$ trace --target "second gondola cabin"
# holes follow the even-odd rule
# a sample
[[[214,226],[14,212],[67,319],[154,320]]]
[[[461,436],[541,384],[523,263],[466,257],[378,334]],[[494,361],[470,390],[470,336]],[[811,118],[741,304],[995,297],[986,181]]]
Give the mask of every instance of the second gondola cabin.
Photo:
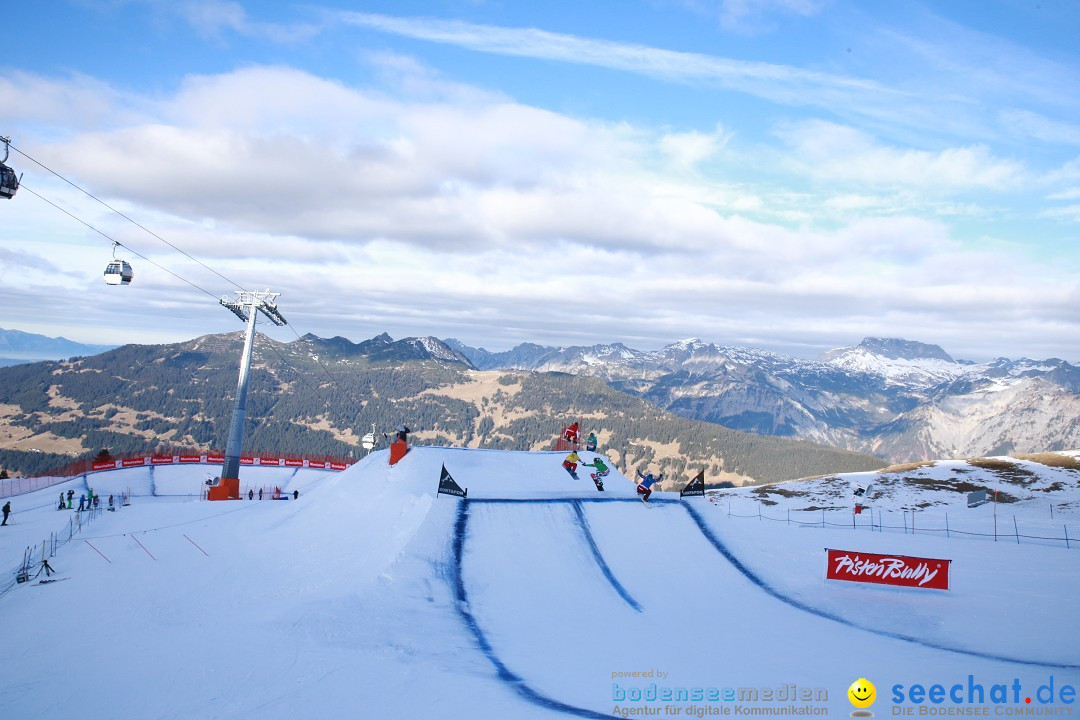
[[[104,273],[104,277],[107,284],[112,285],[126,285],[130,284],[133,278],[133,270],[130,264],[126,261],[114,259],[108,263]]]

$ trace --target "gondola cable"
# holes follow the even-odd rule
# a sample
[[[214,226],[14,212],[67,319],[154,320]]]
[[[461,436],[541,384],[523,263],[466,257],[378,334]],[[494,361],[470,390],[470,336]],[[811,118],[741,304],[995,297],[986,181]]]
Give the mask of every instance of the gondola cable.
[[[45,197],[31,188],[22,183],[19,189],[24,189],[93,231],[115,244],[115,246],[121,247],[165,272],[217,300],[218,296],[193,282],[185,278],[154,261],[130,247],[116,240],[110,236],[74,214]]]
[[[14,146],[10,147],[45,170],[86,195],[188,258],[238,288],[242,287],[232,280],[162,237],[94,195]],[[140,253],[129,246],[125,245],[32,189],[20,183],[20,188],[24,188],[42,200],[113,243],[114,251],[116,247],[122,247],[138,257],[217,300],[218,296]],[[358,411],[362,406],[351,393],[344,390],[316,354],[312,356],[339,392],[353,403]],[[303,380],[303,375],[291,365],[273,348],[278,357]],[[329,405],[329,401],[304,380],[304,382],[323,400],[324,404]],[[299,341],[303,339],[293,325],[288,325]]]
[[[130,222],[157,239],[208,270],[238,289],[244,290],[239,284],[199,260],[114,207],[29,155],[13,145],[9,146],[21,155],[74,188],[78,190],[116,214]]]

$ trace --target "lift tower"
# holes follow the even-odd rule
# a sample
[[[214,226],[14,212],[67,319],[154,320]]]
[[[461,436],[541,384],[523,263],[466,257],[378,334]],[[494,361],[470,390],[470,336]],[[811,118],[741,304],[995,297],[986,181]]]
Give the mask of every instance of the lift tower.
[[[219,482],[208,489],[208,500],[239,499],[239,470],[245,417],[249,370],[255,333],[256,317],[260,312],[276,326],[288,324],[277,308],[275,301],[280,294],[267,291],[237,291],[238,298],[234,301],[224,297],[220,299],[220,304],[230,310],[246,323],[246,333],[231,421],[222,473]]]

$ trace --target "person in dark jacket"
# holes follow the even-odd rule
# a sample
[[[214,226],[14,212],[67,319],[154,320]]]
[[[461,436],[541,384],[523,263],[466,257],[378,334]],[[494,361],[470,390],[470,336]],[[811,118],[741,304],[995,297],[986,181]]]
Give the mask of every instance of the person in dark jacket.
[[[6,525],[11,511],[11,507],[10,500],[4,504],[2,509],[3,519],[1,525]]]

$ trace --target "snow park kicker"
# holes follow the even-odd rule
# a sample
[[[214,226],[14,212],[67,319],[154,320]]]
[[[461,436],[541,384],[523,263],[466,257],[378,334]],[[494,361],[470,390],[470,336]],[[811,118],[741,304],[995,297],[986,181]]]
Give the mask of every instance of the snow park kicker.
[[[1062,548],[800,527],[731,519],[705,499],[655,492],[651,510],[636,499],[635,483],[613,469],[601,494],[586,477],[575,482],[561,467],[562,454],[415,447],[393,468],[385,452],[374,453],[344,472],[304,477],[298,501],[208,503],[182,497],[181,490],[204,482],[207,468],[169,468],[170,497],[135,494],[131,506],[98,518],[49,561],[68,582],[15,588],[0,598],[6,665],[0,699],[8,716],[24,718],[251,718],[346,717],[533,718],[744,714],[848,716],[848,686],[864,677],[877,685],[877,716],[949,710],[1059,710],[1073,708],[1066,689],[1080,687],[1080,655],[1074,599],[1080,589],[1080,555]],[[824,581],[824,547],[851,547],[868,551],[951,558],[955,578],[950,591],[920,591]],[[59,491],[86,486],[76,481],[12,498],[18,534],[68,522],[69,513],[53,509]],[[90,476],[97,490],[133,484],[132,469]],[[23,534],[0,536],[0,550],[9,561],[35,540]],[[436,493],[442,467],[467,491],[467,499]],[[937,684],[956,696],[935,704],[925,692]],[[258,483],[260,468],[242,468],[240,481]],[[1007,688],[1007,702],[996,702],[998,686]]]

